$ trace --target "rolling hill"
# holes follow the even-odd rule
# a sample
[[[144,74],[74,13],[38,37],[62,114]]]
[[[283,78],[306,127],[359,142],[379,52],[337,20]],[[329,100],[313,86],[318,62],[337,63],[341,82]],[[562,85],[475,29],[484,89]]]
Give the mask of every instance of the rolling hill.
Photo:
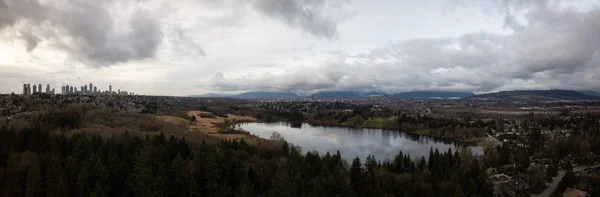
[[[224,98],[233,96],[236,94],[228,94],[212,93],[206,93],[208,94],[196,95],[190,95],[186,97],[196,97],[213,98]]]
[[[354,91],[324,91],[322,92],[318,92],[312,95],[314,98],[325,99],[356,99],[364,97],[358,92]]]
[[[254,99],[273,99],[290,98],[294,98],[298,97],[297,95],[291,92],[272,92],[254,91],[249,91],[251,92],[247,92],[237,95],[231,97],[237,98]]]
[[[581,100],[596,99],[600,99],[600,97],[592,96],[587,95],[577,91],[569,90],[559,90],[555,89],[553,90],[521,90],[507,91],[503,91],[492,93],[476,95],[468,97],[468,99],[503,99],[528,100]]]
[[[580,90],[577,92],[579,92],[586,95],[591,96],[593,96],[600,97],[600,93],[596,91],[590,90]]]

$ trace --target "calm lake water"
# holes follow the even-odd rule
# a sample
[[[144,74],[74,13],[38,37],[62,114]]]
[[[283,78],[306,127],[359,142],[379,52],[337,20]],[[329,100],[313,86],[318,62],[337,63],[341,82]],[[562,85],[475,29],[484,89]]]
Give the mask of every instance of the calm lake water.
[[[458,143],[448,140],[406,133],[401,131],[374,129],[358,129],[339,127],[332,127],[312,126],[306,123],[302,124],[300,128],[294,128],[288,123],[245,123],[238,125],[240,128],[260,137],[268,139],[275,132],[279,133],[286,141],[302,148],[302,152],[313,151],[317,151],[321,154],[328,152],[333,154],[339,150],[342,157],[349,161],[358,156],[363,163],[368,155],[374,155],[376,159],[382,161],[386,158],[393,160],[400,150],[406,154],[410,154],[412,158],[428,157],[430,148],[446,151],[450,148],[454,151],[461,147],[467,147],[471,149],[474,154],[483,155],[483,147]]]

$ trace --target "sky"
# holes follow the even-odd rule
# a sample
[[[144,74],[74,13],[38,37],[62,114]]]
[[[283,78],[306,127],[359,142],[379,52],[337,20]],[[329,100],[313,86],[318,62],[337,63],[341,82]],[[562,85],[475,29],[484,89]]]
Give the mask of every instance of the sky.
[[[555,89],[600,90],[600,0],[279,0],[0,0],[0,93],[22,93],[22,83],[50,85],[58,90],[64,85],[82,86],[91,82],[101,89],[113,88],[149,95],[195,95],[207,93],[235,93],[247,91],[289,91],[300,94],[343,90],[401,92],[416,90],[442,90],[484,92],[523,89]]]

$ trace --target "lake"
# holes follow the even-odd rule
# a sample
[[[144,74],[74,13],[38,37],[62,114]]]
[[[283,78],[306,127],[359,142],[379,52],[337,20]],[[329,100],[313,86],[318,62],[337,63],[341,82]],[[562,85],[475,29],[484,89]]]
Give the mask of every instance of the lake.
[[[454,151],[461,147],[467,147],[471,149],[474,154],[483,155],[483,148],[479,146],[455,142],[451,140],[437,138],[407,133],[395,130],[369,129],[359,129],[340,127],[333,127],[313,126],[306,123],[293,127],[288,123],[242,123],[238,127],[262,138],[269,139],[275,131],[279,133],[286,141],[302,148],[303,153],[310,151],[317,151],[322,155],[328,152],[334,154],[339,150],[342,157],[350,162],[358,156],[363,163],[368,155],[374,155],[376,159],[382,161],[387,158],[391,160],[402,150],[405,154],[410,154],[412,158],[428,157],[431,148],[446,152],[450,148]]]

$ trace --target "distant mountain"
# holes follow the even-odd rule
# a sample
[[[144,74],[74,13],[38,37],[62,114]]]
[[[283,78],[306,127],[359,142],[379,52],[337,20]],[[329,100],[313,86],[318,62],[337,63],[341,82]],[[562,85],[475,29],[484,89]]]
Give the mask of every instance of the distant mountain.
[[[506,91],[502,91],[493,93],[477,95],[472,96],[467,98],[472,99],[504,99],[527,100],[577,100],[596,99],[600,99],[600,97],[590,96],[577,91],[569,90],[558,90],[524,90]]]
[[[371,91],[373,92],[361,92],[358,94],[362,97],[369,97],[384,96],[388,96],[389,94],[385,92],[375,91]]]
[[[248,92],[233,96],[231,96],[236,98],[255,99],[271,99],[290,98],[294,98],[298,97],[297,95],[291,92],[272,92],[254,91],[250,91],[252,92]]]
[[[471,92],[449,91],[412,91],[410,92],[406,92],[393,94],[392,97],[396,98],[413,99],[425,99],[440,98],[444,99],[455,98],[463,98],[467,97],[472,96],[475,94]]]
[[[213,98],[224,98],[233,96],[236,94],[227,94],[211,93],[206,93],[208,94],[196,95],[190,95],[186,97],[196,97]]]
[[[364,97],[358,92],[354,91],[321,91],[323,92],[318,92],[312,95],[314,98],[325,99],[356,99]]]
[[[600,97],[600,93],[596,91],[590,90],[579,90],[581,91],[577,91],[579,92],[586,95],[591,96],[593,96]]]

